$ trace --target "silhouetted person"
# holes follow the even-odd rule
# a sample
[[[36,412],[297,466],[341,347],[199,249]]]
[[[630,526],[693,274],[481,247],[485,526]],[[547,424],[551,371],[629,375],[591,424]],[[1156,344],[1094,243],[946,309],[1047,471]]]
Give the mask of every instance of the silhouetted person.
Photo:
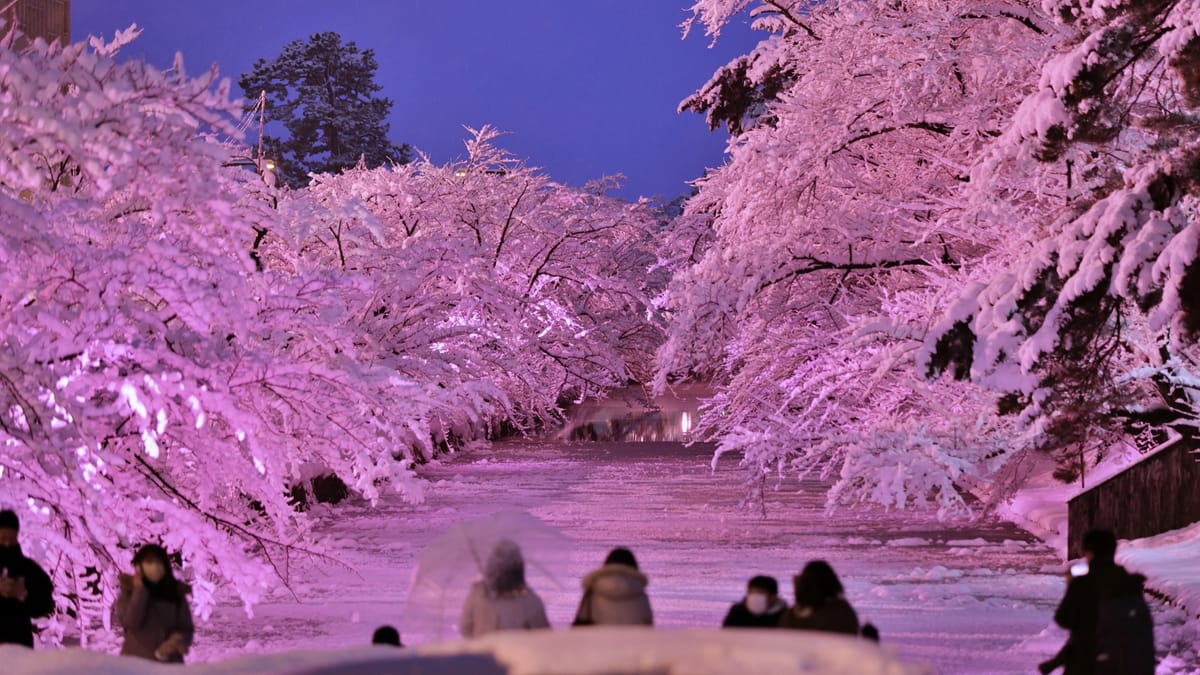
[[[723,627],[744,627],[773,628],[777,627],[783,614],[788,610],[787,604],[778,596],[778,583],[774,577],[760,575],[750,579],[745,597],[730,607],[723,622]]]
[[[1128,572],[1114,561],[1117,544],[1116,536],[1108,530],[1091,530],[1084,535],[1082,546],[1088,565],[1087,573],[1069,580],[1065,595],[1054,616],[1055,622],[1070,632],[1068,643],[1057,658],[1065,662],[1064,675],[1153,675],[1155,668],[1153,622],[1142,592],[1145,577]],[[1058,665],[1052,660],[1042,664],[1044,672],[1048,672]]]
[[[24,555],[19,545],[19,519],[13,510],[2,510],[0,514],[0,643],[19,644],[32,648],[34,643],[32,619],[47,616],[54,610],[52,581],[39,565]]]
[[[795,605],[782,616],[779,624],[781,628],[840,633],[858,636],[859,626],[857,615],[844,596],[844,588],[830,565],[822,560],[808,562],[801,574],[794,578]]]
[[[639,569],[633,553],[625,548],[615,548],[607,555],[603,566],[588,574],[581,583],[584,591],[573,625],[653,625],[653,616],[646,589],[649,580]]]
[[[119,575],[120,591],[115,607],[116,616],[125,633],[120,654],[165,662],[182,663],[194,639],[194,625],[187,596],[192,592],[190,586],[175,579],[168,554],[161,546],[149,544],[141,547],[133,557],[134,573]]]
[[[388,625],[384,625],[375,630],[372,639],[372,644],[379,645],[389,645],[397,647],[402,647],[399,631],[395,627]]]
[[[508,540],[502,540],[496,544],[485,565],[483,580],[474,584],[464,604],[460,621],[460,631],[463,636],[469,638],[500,630],[529,629],[540,629],[549,627],[542,599],[526,585],[524,560],[518,545]]]

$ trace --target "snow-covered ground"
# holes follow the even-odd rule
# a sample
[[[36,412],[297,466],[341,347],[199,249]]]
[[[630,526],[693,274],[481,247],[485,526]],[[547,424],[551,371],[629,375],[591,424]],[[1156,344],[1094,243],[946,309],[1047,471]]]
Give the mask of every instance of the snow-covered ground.
[[[338,506],[323,513],[324,530],[346,567],[316,561],[292,560],[294,598],[284,593],[257,607],[254,619],[247,619],[237,606],[222,607],[200,631],[193,657],[204,662],[243,654],[303,648],[337,648],[366,642],[377,625],[388,623],[401,626],[406,644],[437,640],[438,626],[408,623],[404,604],[415,558],[423,547],[454,522],[505,508],[525,509],[571,536],[576,546],[546,565],[557,572],[551,580],[531,569],[531,583],[546,602],[552,626],[563,628],[570,622],[579,599],[578,580],[616,544],[632,547],[649,578],[657,626],[670,629],[718,626],[729,604],[739,599],[749,576],[760,573],[777,575],[784,589],[807,560],[824,557],[838,570],[861,617],[879,626],[885,643],[911,662],[925,662],[946,673],[1024,673],[1060,646],[1062,634],[1044,632],[1063,587],[1060,559],[1051,549],[1017,527],[997,520],[962,527],[911,514],[825,513],[822,484],[790,485],[769,497],[765,513],[737,510],[742,488],[732,462],[710,473],[708,450],[671,444],[561,443],[501,443],[490,449],[425,468],[434,483],[425,504],[413,506],[394,499],[373,510],[365,505]],[[446,623],[453,623],[456,603],[451,599]]]
[[[715,474],[709,470],[709,449],[669,443],[511,443],[448,459],[422,469],[432,483],[425,504],[410,505],[395,497],[374,508],[361,503],[318,508],[317,516],[339,562],[299,559],[290,561],[292,595],[283,591],[256,607],[254,619],[230,603],[199,627],[191,662],[212,662],[296,650],[341,650],[366,645],[377,625],[399,625],[406,644],[437,651],[433,644],[452,639],[460,594],[447,600],[444,621],[411,618],[405,604],[417,554],[453,523],[504,509],[524,509],[572,537],[573,545],[540,562],[551,574],[530,566],[530,583],[545,601],[552,626],[564,633],[580,598],[578,580],[615,545],[632,547],[649,579],[657,629],[652,640],[665,641],[681,629],[718,627],[730,603],[739,599],[750,575],[774,574],[790,597],[790,579],[809,559],[824,558],[837,569],[861,618],[879,626],[885,646],[907,662],[928,664],[938,673],[1027,673],[1059,648],[1065,635],[1049,624],[1064,587],[1061,553],[1007,521],[992,518],[976,524],[940,523],[932,517],[910,513],[824,512],[824,484],[791,483],[768,495],[765,511],[737,509],[743,490],[734,462],[722,463]],[[1193,635],[1179,609],[1157,608],[1161,643],[1186,653]],[[1160,673],[1195,672],[1184,658],[1173,658]],[[730,639],[751,640],[746,633]]]

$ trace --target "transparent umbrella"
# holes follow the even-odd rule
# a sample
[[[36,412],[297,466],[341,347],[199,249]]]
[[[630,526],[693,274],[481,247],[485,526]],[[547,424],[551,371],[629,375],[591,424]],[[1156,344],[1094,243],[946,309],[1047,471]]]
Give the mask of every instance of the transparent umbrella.
[[[535,590],[547,583],[561,589],[573,542],[568,536],[527,512],[510,510],[456,523],[426,547],[418,556],[407,601],[404,624],[407,633],[414,633],[441,640],[457,634],[457,622],[462,605],[473,582],[481,577],[487,557],[500,540],[511,540],[520,547],[525,561],[527,583]]]

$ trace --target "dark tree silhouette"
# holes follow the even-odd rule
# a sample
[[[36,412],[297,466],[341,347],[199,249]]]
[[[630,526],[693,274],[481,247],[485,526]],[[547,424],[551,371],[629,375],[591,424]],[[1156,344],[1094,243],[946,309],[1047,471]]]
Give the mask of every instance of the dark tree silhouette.
[[[356,165],[362,158],[368,168],[410,161],[410,148],[406,145],[397,145],[388,138],[389,124],[385,121],[394,103],[390,99],[376,95],[382,88],[373,81],[378,65],[372,49],[360,50],[354,41],[344,42],[337,32],[324,32],[286,44],[278,56],[271,60],[259,59],[250,72],[243,74],[238,81],[252,107],[264,91],[266,95],[266,114],[268,122],[282,122],[287,132],[286,137],[264,136],[264,144],[277,159],[279,179],[293,188],[307,185],[309,173],[334,173]]]

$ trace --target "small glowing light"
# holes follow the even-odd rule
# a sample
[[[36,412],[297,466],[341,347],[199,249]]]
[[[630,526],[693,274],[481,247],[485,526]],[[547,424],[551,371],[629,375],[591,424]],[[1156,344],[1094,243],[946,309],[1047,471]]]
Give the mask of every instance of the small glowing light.
[[[459,168],[454,171],[454,175],[457,177],[465,177],[468,172],[466,168]]]
[[[681,425],[681,432],[685,435],[689,433],[693,426],[692,420],[690,414],[687,412],[682,413],[680,427]]]
[[[274,161],[272,160],[267,160],[265,164],[267,170],[271,171],[275,170],[276,166]]]
[[[142,436],[144,442],[146,454],[153,459],[157,459],[160,454],[160,449],[158,444],[152,433],[149,431],[143,431]]]

